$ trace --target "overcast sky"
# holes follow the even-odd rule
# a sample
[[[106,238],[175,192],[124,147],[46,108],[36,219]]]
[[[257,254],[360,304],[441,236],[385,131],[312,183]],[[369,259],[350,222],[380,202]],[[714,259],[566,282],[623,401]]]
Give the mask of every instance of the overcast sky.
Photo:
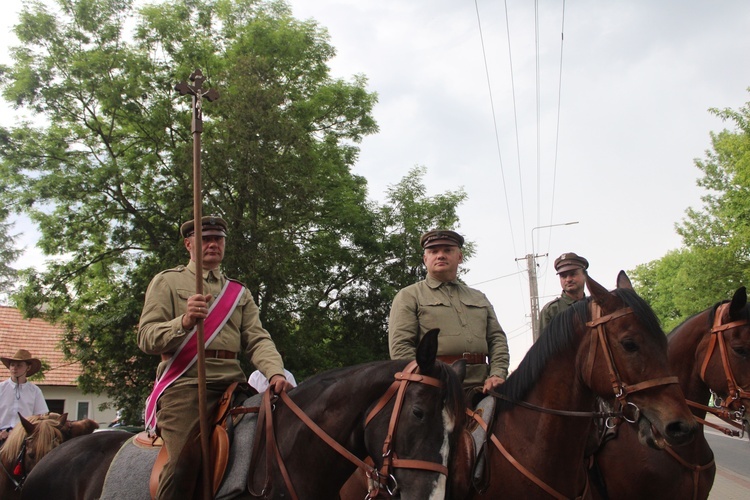
[[[749,101],[750,2],[742,0],[721,1],[581,0],[532,2],[528,0],[294,0],[290,2],[296,18],[313,19],[328,30],[338,56],[330,62],[332,76],[347,79],[362,73],[369,79],[368,88],[380,96],[374,111],[381,132],[364,140],[354,172],[368,178],[370,197],[378,200],[416,164],[428,168],[425,180],[430,196],[463,187],[469,198],[460,208],[461,232],[476,245],[476,255],[466,263],[466,281],[487,293],[509,338],[513,366],[518,363],[532,342],[526,254],[550,255],[538,258],[540,304],[545,304],[561,291],[551,263],[559,254],[571,250],[590,259],[589,275],[610,289],[615,286],[616,273],[659,258],[682,244],[674,229],[688,207],[699,207],[702,192],[695,184],[700,172],[693,164],[710,146],[710,134],[727,126],[707,111],[712,107],[737,109]],[[20,0],[5,0],[0,35],[2,62],[8,62],[6,47],[14,43],[8,34],[17,17]],[[19,265],[30,265],[39,256],[31,249]],[[579,224],[548,228],[540,227],[575,221]],[[28,232],[23,243],[33,246],[33,235]],[[0,122],[9,125],[7,113]]]

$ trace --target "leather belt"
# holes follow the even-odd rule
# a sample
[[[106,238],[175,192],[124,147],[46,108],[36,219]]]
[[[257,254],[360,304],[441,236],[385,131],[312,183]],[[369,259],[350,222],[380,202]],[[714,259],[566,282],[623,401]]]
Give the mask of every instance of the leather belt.
[[[447,364],[450,364],[460,359],[465,359],[467,362],[467,364],[487,364],[487,354],[482,353],[478,353],[464,352],[463,354],[457,355],[442,355],[436,356],[439,360]]]
[[[205,357],[208,359],[238,359],[238,353],[226,350],[207,349],[205,352]],[[173,353],[164,353],[160,356],[162,357],[162,361],[166,361],[172,357]]]

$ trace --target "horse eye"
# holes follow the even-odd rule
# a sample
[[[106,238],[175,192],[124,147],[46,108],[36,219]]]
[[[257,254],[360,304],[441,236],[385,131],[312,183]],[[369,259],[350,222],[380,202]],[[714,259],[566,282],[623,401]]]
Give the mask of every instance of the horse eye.
[[[418,408],[414,408],[412,412],[415,417],[420,420],[423,420],[425,415],[424,411],[422,409]]]
[[[743,346],[735,347],[733,346],[732,348],[735,353],[739,356],[743,358],[748,358],[750,352],[747,348]]]
[[[636,352],[640,349],[637,343],[631,339],[624,339],[621,343],[622,347],[628,352]]]

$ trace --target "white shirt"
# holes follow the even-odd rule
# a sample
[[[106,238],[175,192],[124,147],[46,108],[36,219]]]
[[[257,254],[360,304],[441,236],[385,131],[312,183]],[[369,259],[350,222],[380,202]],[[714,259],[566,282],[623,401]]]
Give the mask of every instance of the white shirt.
[[[255,370],[250,376],[248,380],[248,383],[259,392],[264,392],[268,388],[269,384],[266,378],[259,370]],[[297,383],[292,373],[285,369],[284,370],[285,376],[287,380],[292,384],[292,386],[296,387]]]
[[[49,410],[41,390],[34,384],[30,382],[26,382],[22,384],[17,384],[10,378],[0,383],[0,429],[5,429],[14,427],[19,421],[18,413],[27,418],[33,415],[48,414]]]

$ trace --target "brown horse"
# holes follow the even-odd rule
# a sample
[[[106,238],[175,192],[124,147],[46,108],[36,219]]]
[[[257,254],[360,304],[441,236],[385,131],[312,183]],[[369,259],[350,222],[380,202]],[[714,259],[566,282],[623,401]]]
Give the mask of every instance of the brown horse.
[[[616,401],[619,411],[637,426],[644,442],[681,444],[690,440],[697,426],[674,377],[670,376],[667,363],[667,341],[652,310],[633,290],[625,273],[621,272],[617,279],[618,288],[611,293],[589,277],[587,287],[591,295],[555,317],[516,369],[495,393],[497,408],[489,424],[490,432],[484,455],[486,467],[482,478],[468,494],[473,498],[574,498],[587,495],[588,482],[583,460],[587,439],[593,422],[596,396]],[[454,485],[455,491],[461,491],[463,485]]]
[[[335,498],[341,486],[367,455],[374,460],[375,468],[370,471],[384,489],[397,490],[402,498],[426,499],[444,497],[450,451],[466,415],[461,382],[466,364],[457,364],[455,369],[436,360],[438,330],[432,330],[422,339],[417,349],[418,373],[410,372],[408,361],[380,361],[326,372],[307,379],[288,394],[275,400],[270,412],[259,418],[259,433],[271,437],[258,445],[257,459],[244,494],[238,494],[237,498],[295,498],[293,490],[302,498]],[[109,466],[124,440],[122,433],[102,432],[66,443],[51,452],[28,477],[21,498],[87,499],[100,497]],[[273,423],[274,434],[261,432],[260,418]],[[144,484],[132,484],[132,490],[143,488]],[[299,408],[304,412],[302,417],[293,408]],[[313,427],[319,428],[324,434],[317,433]]]
[[[733,418],[742,427],[748,428],[748,417],[744,411],[750,403],[750,393],[744,388],[750,388],[750,309],[747,305],[746,289],[742,287],[734,293],[732,300],[717,304],[686,320],[668,335],[670,370],[678,376],[682,390],[699,422],[705,418],[711,391],[717,396],[723,409],[718,414]],[[626,427],[617,429],[617,437],[606,442],[594,455],[599,475],[591,469],[601,488],[599,492],[603,497],[615,499],[656,498],[707,499],[713,483],[716,469],[713,454],[700,427],[695,440],[687,445],[676,446],[660,451],[639,446],[634,432]]]
[[[27,475],[44,456],[62,442],[73,437],[93,432],[98,426],[97,422],[87,419],[72,422],[67,420],[67,414],[48,413],[41,415],[32,415],[28,419],[19,415],[20,421],[14,428],[0,451],[0,462],[3,470],[0,474],[0,498],[5,499],[20,498],[20,490]]]

